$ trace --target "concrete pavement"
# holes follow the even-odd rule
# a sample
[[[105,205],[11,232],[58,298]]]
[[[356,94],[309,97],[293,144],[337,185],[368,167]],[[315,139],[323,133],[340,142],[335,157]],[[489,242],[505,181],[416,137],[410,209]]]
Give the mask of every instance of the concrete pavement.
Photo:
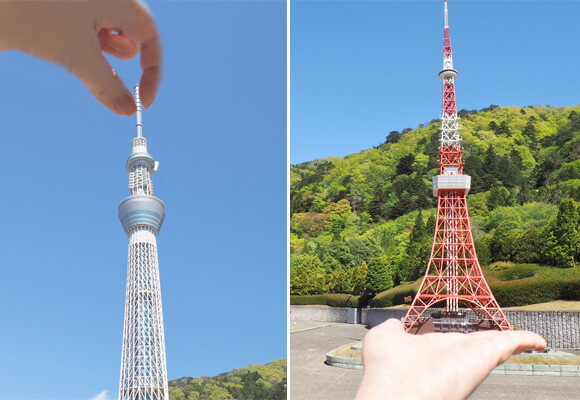
[[[290,391],[290,399],[295,400],[353,400],[362,376],[362,370],[350,370],[327,366],[324,362],[326,353],[338,347],[361,339],[368,330],[360,325],[338,324],[332,324],[327,326],[301,331],[291,332],[290,371],[291,386]],[[575,377],[520,376],[510,375],[490,375],[471,396],[470,400],[520,399],[527,400],[580,400],[580,379]],[[310,323],[305,322],[295,325],[300,326],[306,326]]]
[[[324,363],[326,359],[326,353],[342,345],[362,339],[367,329],[361,325],[333,324],[328,326],[290,333],[290,344],[291,348],[290,355],[290,400],[327,400],[354,399],[363,371],[350,370],[328,366]]]

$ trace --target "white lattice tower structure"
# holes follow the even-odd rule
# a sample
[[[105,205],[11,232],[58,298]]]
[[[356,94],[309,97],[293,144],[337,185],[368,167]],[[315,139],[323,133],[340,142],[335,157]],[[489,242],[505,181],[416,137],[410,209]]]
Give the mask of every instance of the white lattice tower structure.
[[[127,161],[126,167],[129,174],[129,189],[131,194],[119,204],[119,218],[129,239],[128,265],[121,370],[120,377],[119,400],[169,400],[159,271],[156,238],[165,216],[165,207],[163,202],[153,195],[151,175],[156,172],[158,164],[147,151],[147,141],[142,135],[141,108],[138,85],[135,91],[137,109],[137,135],[132,142],[132,152]]]
[[[438,75],[443,82],[443,103],[442,122],[440,138],[441,145],[446,146],[460,146],[461,142],[460,129],[456,107],[455,92],[455,79],[458,75],[453,66],[453,60],[449,26],[447,1],[445,1],[444,6],[445,25],[444,30],[444,45],[443,68]]]

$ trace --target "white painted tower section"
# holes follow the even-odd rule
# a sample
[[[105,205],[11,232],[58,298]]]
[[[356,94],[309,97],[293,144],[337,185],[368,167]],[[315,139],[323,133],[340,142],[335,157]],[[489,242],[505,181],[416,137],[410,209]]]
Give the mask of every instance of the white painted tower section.
[[[461,144],[460,127],[458,115],[456,111],[452,113],[448,113],[444,111],[441,118],[442,125],[441,129],[440,142],[444,145],[452,146]],[[450,47],[451,45],[449,35],[449,22],[447,0],[444,4],[445,32],[445,47],[449,46],[449,51],[444,50],[443,67],[439,74],[439,78],[443,81],[444,84],[450,84],[454,85],[454,81],[458,74],[453,65],[453,59]]]
[[[127,170],[129,174],[129,188],[131,195],[122,201],[119,206],[119,217],[129,239],[127,281],[122,356],[118,400],[169,400],[160,282],[156,238],[165,216],[165,207],[162,201],[153,195],[151,175],[156,172],[158,164],[147,151],[147,141],[142,135],[141,108],[138,85],[135,91],[137,109],[137,135],[132,142],[132,152],[127,161]]]

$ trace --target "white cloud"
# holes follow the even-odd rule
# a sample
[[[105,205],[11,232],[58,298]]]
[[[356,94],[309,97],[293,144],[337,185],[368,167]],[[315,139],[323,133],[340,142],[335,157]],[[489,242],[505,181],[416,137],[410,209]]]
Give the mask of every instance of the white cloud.
[[[108,391],[109,390],[104,390],[97,395],[91,398],[90,400],[109,400]]]

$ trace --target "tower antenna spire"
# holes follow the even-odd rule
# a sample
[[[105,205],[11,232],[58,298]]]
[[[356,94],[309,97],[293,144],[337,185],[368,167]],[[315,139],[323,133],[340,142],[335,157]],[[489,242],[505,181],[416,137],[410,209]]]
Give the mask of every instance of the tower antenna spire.
[[[445,0],[444,6],[445,24],[445,28],[447,29],[449,28],[448,19],[448,11],[447,0]]]
[[[134,88],[135,90],[135,94],[136,110],[137,108],[136,115],[136,123],[137,137],[142,137],[142,123],[141,104],[139,92],[139,86],[137,83]]]

